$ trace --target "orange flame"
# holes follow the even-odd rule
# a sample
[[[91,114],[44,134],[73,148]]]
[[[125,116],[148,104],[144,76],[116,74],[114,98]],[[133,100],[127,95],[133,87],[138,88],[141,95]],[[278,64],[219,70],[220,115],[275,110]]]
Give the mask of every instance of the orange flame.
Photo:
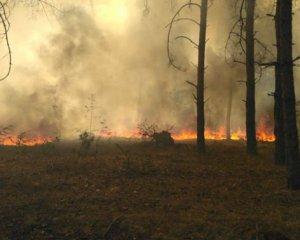
[[[268,119],[266,118],[262,118],[259,122],[257,128],[256,137],[257,135],[257,140],[263,142],[273,142],[275,141],[275,137],[272,129],[268,124]],[[226,128],[224,127],[220,127],[219,129],[215,130],[208,128],[205,131],[205,138],[208,140],[226,140]],[[194,131],[189,130],[185,130],[180,132],[173,135],[175,140],[187,140],[196,139],[198,134]],[[231,136],[231,140],[246,140],[246,132],[243,130],[240,129],[232,131]]]
[[[263,125],[259,124],[258,128],[257,129],[257,140],[263,142],[271,142],[275,141],[275,137],[273,133],[273,132]],[[205,138],[208,140],[226,140],[226,128],[224,127],[220,127],[219,129],[215,130],[208,128],[205,131]],[[141,138],[141,136],[138,131],[134,130],[136,131],[127,131],[113,132],[108,135],[102,134],[98,135],[104,138],[108,138],[112,137],[113,138],[117,137],[124,138],[132,138],[137,139]],[[196,131],[190,130],[183,130],[172,134],[173,138],[178,141],[187,140],[193,140],[197,138],[197,134]],[[246,132],[243,130],[239,129],[231,132],[231,140],[239,141],[240,140],[246,140]]]
[[[0,139],[0,145],[13,146],[31,146],[42,145],[51,142],[55,141],[55,138],[47,136],[37,135],[39,136],[27,136],[21,139],[17,136],[11,135]],[[257,125],[257,131],[256,135],[258,141],[265,142],[271,142],[275,141],[275,137],[273,132],[272,125],[269,118],[265,117],[260,119]],[[132,131],[128,130],[120,130],[122,131],[111,132],[107,131],[101,132],[95,135],[104,138],[119,138],[138,139],[143,138],[137,129]],[[210,128],[206,128],[205,133],[205,138],[208,140],[226,140],[226,128],[222,126],[215,130]],[[181,130],[183,131],[176,132],[172,134],[174,139],[179,141],[186,140],[193,140],[197,138],[197,134],[196,131],[190,130]],[[239,141],[240,140],[246,140],[246,135],[245,130],[239,129],[232,131],[231,136],[231,140]]]
[[[55,141],[54,140],[52,137],[38,136],[31,137],[27,137],[21,140],[16,136],[7,136],[6,138],[2,139],[0,145],[9,146],[33,146],[42,145],[51,142]]]
[[[222,126],[220,129],[214,131],[214,130],[209,129],[205,130],[205,139],[210,140],[226,140],[226,132]],[[183,131],[179,133],[174,134],[173,136],[175,140],[189,140],[196,139],[197,137],[197,133],[189,130],[185,131]],[[257,140],[263,142],[271,142],[275,141],[275,137],[274,134],[259,129],[257,132]],[[236,140],[234,141],[242,140],[246,140],[246,135],[245,131],[239,130],[238,130],[231,133],[231,140]]]

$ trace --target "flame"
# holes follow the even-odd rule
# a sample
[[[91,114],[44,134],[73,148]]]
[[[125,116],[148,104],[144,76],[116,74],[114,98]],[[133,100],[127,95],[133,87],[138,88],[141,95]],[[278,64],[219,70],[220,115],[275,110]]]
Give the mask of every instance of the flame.
[[[264,115],[258,122],[257,127],[257,131],[256,135],[258,141],[263,142],[275,142],[275,137],[273,131],[273,125],[270,117]],[[207,128],[205,130],[205,139],[210,140],[227,140],[226,133],[226,129],[223,125],[217,129]],[[105,138],[109,137],[132,138],[136,139],[141,138],[141,136],[138,130],[134,130],[130,131],[126,130],[120,130],[122,131],[110,132],[109,135],[105,134],[100,134],[98,135]],[[173,138],[178,141],[187,140],[193,140],[197,138],[197,132],[193,130],[182,130],[172,134]],[[246,131],[240,128],[238,129],[234,129],[231,133],[231,140],[238,141],[246,141]]]
[[[274,142],[276,140],[273,129],[269,127],[273,125],[271,124],[270,123],[270,119],[268,118],[261,118],[258,125],[257,130],[257,138],[262,141],[267,142]]]
[[[42,145],[50,142],[54,142],[56,139],[52,137],[39,135],[35,136],[26,136],[20,139],[20,137],[16,135],[10,135],[0,139],[0,145],[13,146],[31,146]],[[258,141],[265,142],[275,142],[275,137],[273,131],[272,124],[269,117],[264,117],[259,120],[257,126],[257,131],[256,135]],[[101,137],[106,139],[111,138],[139,139],[143,138],[138,130],[127,130],[123,129],[121,130],[112,132],[107,130],[99,132],[95,134],[97,137]],[[205,133],[205,138],[208,140],[226,140],[226,128],[222,126],[217,129],[206,128]],[[187,140],[193,140],[197,138],[197,133],[193,130],[182,130],[172,134],[173,138],[178,141]],[[241,129],[234,129],[231,133],[231,140],[240,141],[240,140],[245,141],[246,139],[246,134],[245,130]]]
[[[226,134],[226,132],[222,126],[221,128],[217,130],[213,130],[209,129],[205,130],[205,139],[210,140],[225,140],[227,139]],[[264,129],[258,129],[256,136],[257,136],[257,140],[263,142],[274,142],[275,138],[274,134],[267,131],[264,131]],[[173,135],[174,139],[177,140],[189,140],[196,139],[197,137],[197,133],[189,130],[185,131],[182,131]],[[246,140],[246,135],[245,131],[239,130],[237,130],[231,133],[231,140],[239,141],[240,140]]]
[[[35,136],[23,138],[21,141],[18,137],[19,136],[7,136],[3,139],[1,139],[0,144],[0,145],[9,146],[33,146],[42,145],[54,141],[54,139],[53,137],[43,136]]]
[[[271,126],[269,118],[265,117],[260,119],[257,126],[256,137],[257,135],[257,140],[263,142],[274,142],[275,138],[272,127],[269,126]],[[220,127],[219,129],[215,130],[208,128],[205,131],[205,138],[208,140],[226,140],[226,128],[224,127]],[[198,134],[194,131],[188,130],[184,130],[177,133],[176,132],[173,136],[175,140],[187,140],[196,139]],[[246,134],[245,130],[239,129],[238,129],[231,132],[231,140],[236,140],[234,141],[242,140],[246,140]]]
[[[262,121],[257,128],[257,140],[263,142],[271,142],[275,141],[275,137],[272,130],[271,130]],[[138,139],[142,138],[138,130],[129,131],[127,130],[125,131],[112,132],[108,134],[99,134],[98,136],[105,138],[131,138]],[[210,140],[227,140],[226,133],[226,127],[221,127],[216,130],[209,128],[205,129],[205,139]],[[196,131],[190,130],[181,130],[183,131],[176,132],[172,134],[173,138],[178,141],[187,140],[193,140],[197,138],[197,134]],[[241,141],[246,141],[246,133],[243,129],[238,129],[231,132],[231,140],[238,141],[243,140]]]

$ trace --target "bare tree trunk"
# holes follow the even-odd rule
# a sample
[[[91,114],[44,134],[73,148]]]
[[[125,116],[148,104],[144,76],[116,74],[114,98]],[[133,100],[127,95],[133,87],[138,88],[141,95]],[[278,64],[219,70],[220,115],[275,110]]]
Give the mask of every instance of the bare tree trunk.
[[[281,1],[283,0],[277,0],[276,12],[275,21],[276,36],[277,56],[277,61],[275,67],[275,91],[274,98],[275,102],[274,111],[274,133],[276,138],[275,143],[275,163],[280,165],[284,165],[285,163],[285,159],[284,132],[283,118],[282,107],[282,91],[280,75],[281,74],[280,59],[280,55],[281,50],[280,45],[280,9]]]
[[[232,109],[233,93],[233,84],[231,78],[229,81],[229,90],[227,106],[226,121],[226,138],[227,140],[231,140],[231,115]]]
[[[256,0],[246,0],[246,10],[247,14],[246,19],[246,60],[247,82],[247,88],[246,111],[246,123],[247,145],[247,150],[248,154],[253,155],[257,154],[256,128],[255,117],[256,112],[255,107],[255,73],[254,50],[254,18],[255,6]]]
[[[286,160],[288,167],[288,187],[291,189],[296,190],[300,189],[300,172],[299,143],[297,130],[296,113],[296,102],[294,85],[293,66],[293,58],[292,25],[292,0],[282,0],[280,6],[280,56],[281,78],[283,105],[284,126],[285,138],[285,148]]]
[[[200,29],[199,38],[198,61],[198,67],[197,90],[197,148],[200,154],[201,153],[205,153],[205,130],[204,101],[204,86],[205,66],[205,62],[206,40],[207,17],[208,5],[208,0],[202,0],[201,5],[201,12]]]

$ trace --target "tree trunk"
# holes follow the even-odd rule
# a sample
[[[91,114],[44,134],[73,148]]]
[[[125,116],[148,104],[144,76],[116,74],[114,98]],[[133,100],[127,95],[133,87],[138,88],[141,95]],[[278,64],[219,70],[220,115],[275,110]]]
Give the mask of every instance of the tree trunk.
[[[204,101],[204,86],[205,66],[205,62],[206,40],[207,17],[208,4],[208,0],[202,0],[201,5],[201,12],[200,29],[199,38],[198,61],[198,67],[197,90],[197,148],[200,154],[201,153],[205,153],[205,130]]]
[[[247,150],[248,154],[253,155],[257,154],[256,128],[255,117],[256,112],[255,107],[255,74],[254,51],[254,20],[255,4],[255,0],[246,0],[246,10],[247,14],[246,19],[246,61],[247,83],[247,88],[246,111],[246,123],[247,145]]]
[[[284,135],[283,117],[282,108],[282,91],[280,75],[281,71],[280,62],[280,54],[281,50],[280,45],[280,9],[281,1],[283,0],[277,0],[276,12],[275,21],[276,36],[277,56],[277,62],[275,66],[275,91],[274,98],[275,102],[274,111],[274,133],[276,138],[275,143],[275,163],[280,165],[284,165],[285,163],[285,158]]]
[[[227,140],[231,140],[231,115],[232,109],[233,93],[233,84],[231,78],[229,81],[229,90],[227,106],[226,121],[226,138]]]
[[[296,102],[294,84],[293,67],[293,63],[292,20],[292,0],[282,0],[280,6],[280,53],[281,81],[283,104],[284,129],[285,135],[285,152],[286,160],[288,167],[288,187],[291,189],[296,190],[300,189],[300,165],[298,139],[296,116]]]

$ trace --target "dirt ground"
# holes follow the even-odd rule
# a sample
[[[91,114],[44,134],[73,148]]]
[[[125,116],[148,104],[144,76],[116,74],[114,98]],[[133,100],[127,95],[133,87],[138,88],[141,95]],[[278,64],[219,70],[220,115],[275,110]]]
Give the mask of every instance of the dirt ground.
[[[286,168],[273,165],[273,143],[263,143],[259,145],[259,156],[251,158],[246,156],[244,142],[209,142],[207,155],[203,157],[198,155],[193,144],[187,143],[179,143],[169,148],[158,148],[148,143],[118,143],[111,142],[101,144],[87,156],[78,156],[77,145],[48,145],[30,148],[26,147],[1,147],[0,152],[0,239],[102,239],[116,218],[123,217],[119,227],[120,236],[113,239],[134,239],[161,239],[250,240],[260,232],[271,231],[284,233],[292,240],[300,240],[300,192],[291,192],[286,189]]]

